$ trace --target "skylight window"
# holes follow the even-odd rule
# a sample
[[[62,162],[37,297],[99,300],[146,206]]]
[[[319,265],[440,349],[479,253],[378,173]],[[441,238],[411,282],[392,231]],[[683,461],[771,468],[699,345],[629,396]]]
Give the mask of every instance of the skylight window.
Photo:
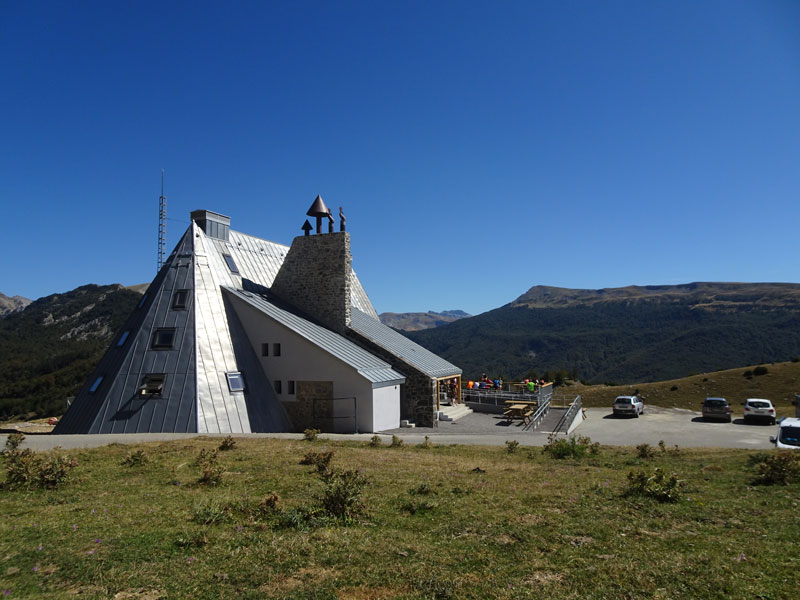
[[[99,387],[103,380],[103,376],[99,376],[94,382],[90,388],[88,393],[95,393],[96,391]]]
[[[187,289],[176,290],[173,296],[172,307],[174,309],[185,309],[187,306],[189,295],[189,290]]]
[[[222,254],[229,268],[232,273],[239,274],[238,268],[232,256],[228,254]]]
[[[151,396],[159,396],[162,394],[165,382],[166,376],[165,374],[148,374],[143,377],[142,383],[139,389],[139,393],[144,396],[146,395]]]
[[[118,347],[122,347],[125,343],[129,336],[130,332],[131,331],[127,330],[122,333],[116,345]]]
[[[176,328],[160,328],[155,331],[152,342],[152,349],[169,349],[173,348],[176,332]]]
[[[245,389],[245,383],[243,375],[241,372],[230,372],[226,373],[228,384],[229,390],[232,392],[243,392]]]

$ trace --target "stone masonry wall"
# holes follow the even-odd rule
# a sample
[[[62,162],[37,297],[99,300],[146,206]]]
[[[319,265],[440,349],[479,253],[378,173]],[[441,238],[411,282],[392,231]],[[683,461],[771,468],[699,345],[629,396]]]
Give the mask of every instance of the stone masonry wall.
[[[283,405],[292,422],[294,431],[301,432],[307,429],[315,428],[324,431],[332,431],[333,401],[333,381],[297,381],[295,392],[296,402],[284,402]]]
[[[389,363],[392,367],[406,376],[406,383],[401,386],[400,403],[400,418],[410,420],[420,427],[431,427],[435,425],[436,399],[436,380],[395,356],[376,344],[352,330],[348,330],[347,337],[376,356]]]
[[[352,260],[350,249],[350,239],[348,231],[335,233],[301,236],[295,238],[270,289],[276,296],[294,306],[331,329],[341,334],[345,333],[350,322],[350,296]]]

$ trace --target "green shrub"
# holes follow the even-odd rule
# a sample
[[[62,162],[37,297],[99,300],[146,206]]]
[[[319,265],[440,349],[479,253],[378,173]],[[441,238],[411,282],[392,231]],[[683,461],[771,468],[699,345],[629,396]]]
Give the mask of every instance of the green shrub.
[[[743,376],[748,379],[752,379],[753,375],[753,371],[748,369],[743,372]]]
[[[193,506],[192,519],[196,522],[205,525],[210,525],[228,521],[231,517],[230,507],[226,503],[214,498],[201,500]]]
[[[22,433],[18,432],[13,432],[8,434],[5,445],[5,452],[14,451],[18,450],[23,440],[24,441],[25,437]]]
[[[377,435],[373,435],[370,439],[370,440],[368,444],[370,447],[382,447],[383,445],[382,439]]]
[[[263,498],[258,505],[258,510],[261,515],[270,515],[280,513],[281,507],[280,497],[277,493],[273,492]]]
[[[205,485],[215,486],[220,484],[222,480],[222,475],[225,469],[218,463],[218,454],[217,450],[208,451],[204,449],[199,452],[194,464],[199,467],[201,471],[201,475],[198,482]]]
[[[310,465],[315,467],[318,473],[322,474],[328,471],[331,460],[335,452],[332,449],[327,451],[317,452],[313,451],[307,452],[300,462],[301,465]]]
[[[515,453],[519,446],[519,442],[515,440],[506,440],[505,443],[506,447],[506,451],[510,454],[511,454]]]
[[[392,438],[391,442],[390,447],[397,448],[402,447],[404,443],[402,439],[395,435],[393,435]]]
[[[144,465],[148,463],[149,459],[144,450],[142,449],[138,449],[128,453],[121,463],[124,466],[134,467]]]
[[[551,434],[546,445],[544,446],[542,451],[557,459],[570,458],[582,458],[586,453],[597,454],[599,451],[599,443],[592,443],[590,438],[584,436],[565,438],[559,438],[555,435]]]
[[[38,477],[38,483],[40,487],[51,489],[57,488],[66,483],[73,468],[77,467],[77,460],[63,455],[53,454],[44,459],[39,468]]]
[[[4,487],[11,490],[22,488],[28,488],[34,486],[37,480],[41,462],[41,459],[37,456],[28,448],[23,450],[8,450],[4,451],[6,477]]]
[[[630,496],[634,495],[648,497],[652,498],[660,502],[675,502],[679,500],[682,491],[686,484],[684,481],[679,480],[676,474],[666,475],[662,469],[656,468],[653,474],[649,475],[643,471],[636,472],[632,471],[627,474],[627,485],[623,493],[624,496]]]
[[[431,485],[427,482],[423,482],[416,487],[409,490],[409,493],[413,495],[426,495],[435,494],[435,491]]]
[[[303,433],[303,439],[307,441],[316,441],[321,430],[315,429],[306,429]]]
[[[323,510],[329,516],[346,523],[351,521],[362,514],[365,510],[365,506],[361,498],[364,489],[368,481],[361,471],[353,469],[330,469],[322,476],[326,486],[320,499]]]
[[[677,385],[673,385],[670,387],[670,391],[677,391],[679,389]]]
[[[410,498],[402,501],[400,505],[400,509],[412,515],[420,513],[428,512],[438,507],[437,503],[427,499],[422,499]]]
[[[757,464],[758,473],[753,483],[757,485],[786,485],[800,479],[800,458],[795,450],[780,450],[769,455],[761,462]]]
[[[636,446],[638,458],[647,459],[651,458],[655,455],[655,451],[648,443],[643,443]]]
[[[769,370],[766,366],[758,366],[754,368],[753,372],[752,372],[754,376],[762,376],[768,374]]]
[[[430,440],[429,436],[425,435],[424,440],[417,446],[420,448],[425,449],[429,449],[433,447],[433,443]]]
[[[658,445],[660,451],[663,454],[669,453],[670,455],[677,456],[679,453],[679,447],[677,444],[672,447],[674,448],[668,449],[664,441],[665,440],[659,440]]]
[[[234,449],[236,445],[236,441],[229,435],[224,438],[220,444],[218,449],[221,451],[225,451]]]
[[[21,433],[14,432],[7,437],[5,450],[2,454],[5,464],[6,474],[4,488],[11,490],[23,488],[38,488],[55,489],[67,482],[70,473],[77,465],[77,460],[60,454],[37,455],[29,448],[20,450],[19,446],[25,438]]]

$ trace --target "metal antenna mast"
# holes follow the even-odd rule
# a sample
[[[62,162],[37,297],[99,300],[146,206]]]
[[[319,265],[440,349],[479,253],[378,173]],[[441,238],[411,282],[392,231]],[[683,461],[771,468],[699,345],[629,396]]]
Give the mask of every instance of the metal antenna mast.
[[[164,169],[162,169],[161,178],[161,195],[159,199],[159,215],[158,238],[158,272],[164,264],[166,244],[166,214],[167,210],[166,203],[166,197],[164,194]]]

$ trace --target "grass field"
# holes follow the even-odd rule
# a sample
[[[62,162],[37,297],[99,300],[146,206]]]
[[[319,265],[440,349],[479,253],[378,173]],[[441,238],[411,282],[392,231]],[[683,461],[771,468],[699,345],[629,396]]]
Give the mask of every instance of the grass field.
[[[200,469],[194,463],[200,451],[217,448],[220,439],[198,438],[192,441],[123,446],[64,452],[79,461],[70,481],[58,490],[0,490],[0,590],[11,598],[316,598],[320,599],[447,598],[796,598],[800,563],[800,483],[783,486],[752,485],[756,470],[749,452],[711,449],[656,452],[654,458],[639,458],[635,448],[603,447],[594,455],[558,460],[538,448],[432,447],[371,447],[367,444],[273,440],[237,440],[235,448],[218,453],[224,472],[217,487],[199,483]],[[324,489],[313,467],[298,463],[310,451],[333,450],[332,466],[359,469],[368,481],[363,493],[364,514],[346,525],[334,520],[303,520]],[[664,504],[647,497],[623,495],[629,470],[652,472],[658,466],[687,482],[679,502]],[[147,459],[134,467],[122,463],[136,449]]]
[[[638,390],[638,394],[644,396],[646,403],[662,407],[676,407],[699,411],[704,398],[708,396],[726,397],[734,409],[734,413],[740,415],[742,411],[740,404],[746,399],[754,397],[770,399],[776,407],[778,416],[794,416],[795,407],[791,403],[796,394],[800,394],[800,362],[766,363],[767,374],[748,378],[743,375],[748,371],[753,372],[756,366],[694,375],[682,379],[617,386],[594,385],[590,386],[574,384],[558,390],[580,394],[585,406],[611,406],[616,395],[629,395]]]

